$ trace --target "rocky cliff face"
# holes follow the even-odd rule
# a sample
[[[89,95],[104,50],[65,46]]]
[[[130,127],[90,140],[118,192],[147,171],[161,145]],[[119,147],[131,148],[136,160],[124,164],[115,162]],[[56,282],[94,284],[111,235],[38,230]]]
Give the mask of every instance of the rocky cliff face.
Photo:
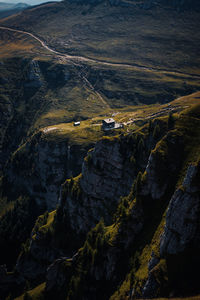
[[[103,217],[107,225],[111,222],[112,213],[116,208],[121,196],[125,196],[129,194],[131,187],[139,169],[143,170],[146,164],[149,152],[148,146],[142,149],[142,153],[138,154],[138,164],[131,164],[131,157],[133,157],[133,153],[140,153],[136,146],[138,145],[137,138],[132,140],[129,136],[125,137],[121,137],[112,140],[108,139],[104,139],[96,144],[94,150],[90,151],[88,155],[85,159],[82,168],[82,174],[74,183],[74,189],[72,182],[67,181],[63,188],[62,199],[61,201],[64,211],[66,211],[70,221],[71,227],[76,233],[85,233],[91,228]],[[146,137],[144,143],[148,144],[148,137]]]
[[[170,293],[177,295],[181,292],[180,286],[184,279],[188,281],[187,287],[192,285],[193,291],[198,289],[197,279],[191,274],[192,268],[198,270],[199,262],[197,253],[199,248],[199,164],[189,166],[183,182],[183,187],[176,190],[176,185],[180,177],[180,173],[185,162],[186,156],[190,154],[186,145],[187,135],[191,136],[189,132],[183,134],[185,128],[178,125],[179,130],[170,130],[158,143],[150,155],[143,175],[137,176],[134,187],[128,197],[123,198],[118,207],[115,223],[109,226],[98,225],[90,231],[83,247],[78,252],[73,267],[69,272],[65,269],[67,276],[72,272],[71,278],[79,280],[75,289],[70,280],[58,286],[60,290],[66,289],[71,291],[72,299],[78,297],[78,290],[82,298],[91,299],[101,299],[103,294],[106,300],[113,294],[112,299],[122,299],[126,295],[128,300],[140,297],[147,298],[162,296],[166,296]],[[80,193],[87,193],[92,198],[96,195],[102,195],[98,188],[101,183],[93,168],[97,164],[99,170],[106,165],[113,168],[113,176],[118,180],[117,176],[121,170],[120,157],[117,153],[124,153],[115,140],[109,145],[111,153],[115,153],[114,157],[110,157],[110,153],[106,145],[99,144],[89,155],[83,166],[83,177],[79,179],[78,185],[81,189]],[[47,275],[47,284],[49,293],[58,289],[52,282],[51,277]],[[115,289],[129,268],[130,272],[122,285],[122,289],[114,293]],[[71,208],[65,201],[74,201],[65,194],[66,199],[63,203],[66,210],[70,212]],[[104,153],[104,149],[106,154],[104,160],[99,162],[98,153]],[[130,257],[134,262],[132,271],[128,264]],[[111,190],[106,188],[107,181],[105,187],[105,193],[112,197]],[[142,241],[142,236],[147,237],[147,244]],[[138,257],[138,250],[143,248],[141,256]],[[86,279],[92,283],[92,287],[86,284]],[[109,177],[104,168],[102,168],[102,173]],[[191,289],[184,288],[184,291],[191,293]],[[165,211],[168,206],[167,214],[165,218]],[[166,217],[166,224],[164,228],[163,224]],[[189,256],[194,253],[194,259]],[[93,172],[91,178],[89,172]],[[181,116],[180,125],[183,120]],[[97,150],[100,145],[100,152]],[[81,273],[80,266],[83,268]],[[189,279],[190,275],[193,282]]]
[[[177,254],[184,251],[191,243],[198,247],[200,246],[199,241],[200,243],[199,226],[198,221],[200,209],[200,188],[199,184],[200,164],[198,166],[190,165],[183,183],[183,187],[175,192],[170,202],[169,207],[167,212],[165,229],[161,238],[160,252],[162,257],[171,254]]]
[[[199,261],[196,256],[195,258],[189,255],[196,255],[199,250],[200,245],[199,222],[198,223],[200,208],[200,194],[199,181],[200,163],[196,165],[190,165],[188,168],[187,173],[183,182],[183,186],[175,191],[170,201],[166,216],[166,224],[160,240],[160,259],[152,253],[152,257],[149,263],[148,273],[149,272],[148,278],[144,285],[142,293],[143,297],[155,297],[159,294],[160,288],[163,283],[159,284],[156,274],[156,270],[160,268],[159,265],[162,260],[166,260],[166,267],[165,276],[168,277],[170,288],[180,292],[186,291],[189,292],[197,286],[195,273],[199,266]],[[183,288],[182,284],[183,280],[185,284]]]
[[[41,93],[39,98],[37,93],[40,93],[44,83],[43,77],[39,65],[37,61],[29,59],[23,59],[17,58],[15,59],[7,59],[0,67],[0,80],[2,104],[3,104],[1,111],[2,117],[0,121],[1,125],[0,135],[1,137],[1,145],[0,160],[3,168],[10,154],[18,148],[24,137],[26,137],[31,126],[36,112],[40,110],[42,105]],[[1,74],[5,74],[3,78],[1,80]],[[27,118],[23,118],[25,114]],[[34,97],[34,102],[32,101]]]
[[[1,90],[0,103],[0,115],[1,113],[0,123],[1,127],[0,132],[0,164],[4,167],[11,154],[15,151],[39,128],[54,124],[58,119],[44,118],[42,116],[47,114],[52,107],[55,112],[55,107],[54,105],[58,98],[63,100],[61,105],[59,101],[58,110],[62,110],[64,105],[66,110],[66,104],[63,98],[67,97],[65,92],[64,97],[61,90],[61,95],[54,96],[54,91],[57,95],[57,88],[70,88],[73,84],[73,77],[77,76],[76,71],[71,66],[67,65],[54,64],[52,61],[46,62],[28,58],[15,58],[6,60],[0,64],[0,86]],[[72,121],[73,118],[71,114],[68,120],[64,115],[63,120],[59,119],[59,122],[66,122]],[[72,84],[68,84],[72,78]],[[74,76],[70,76],[72,72]]]
[[[193,271],[197,272],[200,266],[199,253],[200,243],[199,230],[200,192],[199,185],[200,167],[198,154],[199,144],[199,116],[194,109],[186,113],[180,114],[174,122],[174,127],[167,130],[166,119],[159,120],[162,134],[156,140],[151,126],[146,126],[139,132],[112,138],[104,138],[96,144],[94,149],[88,152],[82,167],[82,174],[65,182],[62,187],[62,193],[60,205],[56,211],[41,216],[33,229],[29,247],[19,257],[16,270],[24,277],[32,282],[37,278],[43,281],[46,273],[46,283],[45,296],[54,298],[59,294],[60,299],[121,299],[131,299],[159,297],[165,296],[197,293],[199,289],[198,279]],[[153,126],[158,125],[157,120]]]
[[[56,208],[59,201],[60,190],[60,186],[64,181],[67,178],[80,172],[83,159],[88,150],[88,146],[85,148],[81,148],[77,145],[70,146],[69,141],[64,139],[62,140],[48,139],[48,133],[42,131],[31,138],[15,152],[6,168],[6,176],[7,184],[13,186],[13,190],[18,188],[20,186],[22,192],[27,193],[29,196],[34,198],[40,207],[46,207],[49,211]]]
[[[121,280],[124,270],[128,265],[127,255],[136,242],[138,237],[145,228],[149,226],[148,221],[154,222],[154,214],[151,215],[151,211],[145,208],[151,203],[151,207],[156,206],[157,200],[161,201],[168,192],[167,188],[170,183],[170,178],[165,178],[165,182],[159,182],[159,166],[163,166],[165,172],[174,170],[174,161],[175,157],[171,158],[171,164],[165,162],[164,158],[160,159],[160,151],[163,146],[162,143],[157,149],[153,151],[148,160],[147,166],[142,180],[139,185],[135,201],[135,192],[132,191],[127,198],[131,208],[125,213],[120,212],[119,219],[113,225],[111,233],[109,228],[100,231],[101,239],[96,232],[100,229],[94,229],[88,237],[83,250],[78,252],[74,269],[92,256],[90,259],[92,262],[89,266],[84,264],[85,271],[87,279],[93,281],[93,290],[87,285],[83,287],[80,283],[80,288],[87,299],[100,299],[96,296],[108,281],[110,286],[114,285]],[[84,193],[85,201],[79,209],[81,222],[79,223],[75,220],[74,225],[81,229],[87,229],[83,216],[87,216],[87,220],[91,221],[90,226],[92,225],[91,218],[95,213],[97,222],[100,216],[99,205],[92,206],[92,211],[88,209],[92,203],[87,199],[94,199],[97,194],[102,201],[109,201],[113,198],[113,206],[116,205],[117,195],[127,195],[127,191],[130,190],[129,182],[132,183],[134,179],[134,171],[130,174],[130,166],[126,160],[122,160],[123,152],[120,146],[119,140],[110,141],[104,140],[97,144],[93,152],[90,152],[91,157],[84,162],[83,169],[83,177],[80,179],[81,193]],[[174,136],[169,135],[163,139],[163,143],[167,142],[168,154],[174,146]],[[52,286],[52,290],[56,290],[56,286],[47,272],[47,287]],[[65,208],[70,214],[72,210],[72,205],[65,203]],[[106,287],[108,293],[112,293],[112,289]],[[67,196],[65,202],[73,200]],[[92,255],[89,249],[93,249],[95,254]],[[113,181],[109,177],[111,173],[112,169]],[[95,167],[98,161],[98,174]],[[156,264],[157,261],[151,263],[151,267]],[[178,145],[180,137],[179,136],[176,141]],[[127,176],[122,176],[124,170]],[[69,217],[74,220],[75,215]],[[104,175],[104,177],[100,177],[100,173]],[[85,279],[81,275],[81,281]],[[176,161],[178,169],[179,163]],[[102,181],[105,177],[107,181]],[[103,282],[102,286],[98,282]],[[51,292],[50,287],[47,292]],[[68,281],[69,289],[71,287]],[[73,204],[73,208],[77,209]],[[61,289],[64,287],[59,285]]]
[[[39,66],[38,61],[34,60],[32,60],[28,66],[27,71],[27,77],[24,83],[24,87],[28,89],[29,88],[40,88],[42,85],[43,84],[42,79],[42,74]]]
[[[120,201],[120,197],[128,194],[139,169],[141,170],[146,166],[148,155],[150,150],[146,146],[138,156],[138,164],[133,164],[130,168],[130,160],[134,152],[136,156],[141,149],[137,149],[138,141],[144,137],[144,144],[148,144],[150,136],[137,135],[132,139],[132,135],[122,136],[119,138],[106,138],[96,143],[95,148],[89,152],[84,161],[82,167],[82,174],[76,178],[67,180],[62,187],[61,194],[61,200],[59,210],[55,215],[52,225],[52,229],[44,233],[40,228],[36,229],[34,237],[32,237],[28,253],[24,253],[20,258],[18,262],[18,269],[26,277],[30,277],[34,274],[44,273],[48,264],[60,256],[67,256],[75,252],[81,244],[88,231],[97,224],[102,217],[108,225],[112,220],[112,215]],[[52,153],[52,144],[46,145],[47,149],[51,149],[51,153],[47,153],[39,142],[38,147],[42,147],[39,155],[40,162],[35,164],[42,167],[42,172],[40,182],[44,182],[43,176],[47,177],[50,172],[52,177],[54,165],[61,166],[56,162],[52,160],[52,156],[58,149],[62,149],[60,144]],[[55,196],[56,188],[55,184],[50,191],[49,185],[45,188]],[[43,195],[48,203],[54,204],[44,191]],[[60,241],[57,237],[61,236],[61,240],[63,235],[65,242]],[[46,167],[47,162],[51,167],[51,172]],[[58,155],[61,162],[61,151]],[[45,162],[42,161],[42,157],[46,158]],[[73,159],[73,153],[69,156]],[[66,148],[65,142],[62,147]],[[130,243],[128,238],[126,244]],[[73,235],[74,240],[70,241]],[[29,184],[30,188],[34,185]],[[136,231],[137,225],[133,232]],[[54,178],[51,182],[55,182]]]

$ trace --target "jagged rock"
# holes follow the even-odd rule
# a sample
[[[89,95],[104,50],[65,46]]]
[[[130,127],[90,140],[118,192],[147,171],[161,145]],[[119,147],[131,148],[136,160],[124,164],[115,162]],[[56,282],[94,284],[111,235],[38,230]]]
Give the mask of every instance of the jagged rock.
[[[166,179],[166,183],[163,185],[161,185],[159,184],[157,178],[158,180],[157,168],[156,153],[152,152],[150,156],[148,162],[146,169],[146,181],[144,185],[143,184],[142,189],[140,193],[143,196],[151,195],[152,199],[160,199],[164,194],[166,190],[168,183]]]
[[[199,174],[200,164],[197,166],[190,165],[183,183],[183,189],[178,189],[174,194],[172,198],[167,212],[165,229],[161,239],[160,250],[161,256],[168,254],[176,254],[183,251],[189,244],[197,242],[199,245],[200,241],[200,237],[198,231],[198,224],[200,204],[200,195]]]
[[[69,71],[68,70],[64,70],[64,80],[67,81],[70,79],[71,75]]]
[[[148,266],[148,270],[149,272],[158,264],[159,260],[155,255],[154,252],[152,252],[150,262],[149,260]]]
[[[152,298],[156,297],[156,293],[158,286],[159,288],[159,283],[157,282],[153,273],[151,272],[150,272],[147,280],[142,291],[142,296],[146,298],[146,297],[148,298]]]
[[[142,296],[146,298],[146,297],[151,298],[152,298],[156,297],[156,293],[159,286],[159,284],[156,279],[153,272],[154,267],[158,264],[160,260],[155,256],[154,252],[152,252],[150,262],[149,260],[148,267],[148,277],[146,281],[142,290]]]
[[[192,165],[188,167],[187,173],[183,182],[183,187],[176,190],[171,199],[167,212],[166,219],[166,223],[163,234],[162,233],[160,244],[160,253],[161,257],[165,257],[168,255],[172,255],[181,253],[185,250],[187,246],[196,245],[194,246],[200,245],[200,240],[198,224],[200,203],[200,193],[199,178],[200,164],[198,166]],[[148,278],[145,283],[142,292],[142,297],[152,298],[156,297],[159,286],[154,274],[153,269],[157,266],[160,261],[160,258],[155,257],[154,253],[152,253],[152,257],[148,264]]]
[[[139,192],[141,196],[149,196],[154,200],[162,198],[166,193],[173,189],[173,182],[176,175],[179,171],[180,166],[181,166],[183,146],[183,135],[179,134],[170,131],[167,135],[163,138],[159,148],[152,151],[147,164],[146,171],[145,179],[143,183],[142,188]]]
[[[6,169],[7,177],[8,182],[12,183],[13,188],[19,186],[24,188],[30,196],[34,198],[40,207],[45,207],[49,210],[55,209],[58,203],[60,194],[60,186],[65,180],[67,178],[80,172],[83,159],[88,149],[88,145],[86,148],[82,147],[81,148],[75,145],[70,147],[67,140],[51,140],[45,139],[46,132],[41,132],[32,137],[31,139],[18,150]]]
[[[91,165],[86,158],[83,167],[83,174],[79,183],[81,191],[81,200],[68,193],[67,196],[63,192],[61,203],[65,202],[63,208],[64,214],[67,210],[67,219],[70,224],[70,230],[77,234],[77,240],[80,233],[81,239],[83,233],[86,234],[100,219],[103,216],[108,223],[111,219],[112,211],[117,204],[121,195],[128,195],[135,175],[135,170],[130,168],[129,158],[125,161],[121,152],[120,143],[118,139],[112,141],[104,140],[97,143],[94,150],[89,152],[89,157],[91,154]],[[28,264],[26,266],[26,261],[31,260],[33,266],[36,270],[36,264],[42,262],[46,262],[46,265],[52,263],[54,259],[67,254],[61,250],[56,249],[52,244],[46,241],[46,236],[37,231],[36,236],[31,241],[29,253],[31,259],[26,257],[26,255],[21,257],[18,262],[18,270],[27,277],[30,270]],[[142,212],[139,208],[133,211],[132,216],[133,225],[124,233],[124,246],[125,250],[141,229],[143,225]],[[117,253],[113,252],[108,254],[107,259],[106,269],[102,271],[100,270],[93,270],[95,278],[101,278],[104,273],[109,278],[111,278],[117,262]],[[44,273],[45,263],[42,268],[38,265],[37,274]],[[42,155],[47,156],[43,149]]]
[[[120,144],[118,140],[110,142],[106,140],[102,140],[96,144],[94,150],[89,153],[90,163],[86,160],[84,161],[82,169],[82,175],[79,183],[81,191],[81,204],[69,194],[62,200],[65,203],[64,208],[68,212],[71,226],[77,233],[86,232],[92,227],[103,217],[106,223],[111,222],[111,213],[116,206],[121,196],[128,195],[134,178],[136,174],[134,169],[130,169],[130,165],[128,160],[126,161],[123,156],[120,149]]]
[[[48,268],[47,270],[46,281],[46,292],[51,294],[54,289],[57,291],[62,290],[60,289],[64,287],[63,286],[67,284],[67,283],[70,278],[70,271],[72,262],[71,260],[66,258],[67,257],[61,257],[53,262]],[[67,271],[65,270],[66,268],[67,270]],[[65,264],[65,268],[64,266]]]
[[[16,270],[27,280],[31,280],[29,281],[35,280],[35,279],[45,275],[48,264],[47,265],[46,261],[42,263],[34,257],[28,253],[24,253],[19,256],[19,257],[16,264]],[[40,252],[37,253],[40,254]]]
[[[199,185],[197,181],[198,171],[198,167],[194,165],[190,165],[188,168],[186,177],[184,178],[183,187],[187,192],[192,193],[199,192],[200,190],[200,189]]]
[[[29,65],[28,76],[27,80],[24,85],[27,88],[40,88],[42,86],[41,73],[39,65],[37,61],[34,60],[33,59]]]

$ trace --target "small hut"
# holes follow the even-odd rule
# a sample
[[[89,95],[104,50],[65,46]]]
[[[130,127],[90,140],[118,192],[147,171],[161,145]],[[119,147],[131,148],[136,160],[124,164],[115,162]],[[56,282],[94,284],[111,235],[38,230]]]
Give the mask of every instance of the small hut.
[[[115,120],[113,118],[110,118],[102,120],[102,128],[103,130],[114,129],[115,127]]]
[[[76,121],[78,122],[74,122],[74,126],[80,126],[80,121]]]

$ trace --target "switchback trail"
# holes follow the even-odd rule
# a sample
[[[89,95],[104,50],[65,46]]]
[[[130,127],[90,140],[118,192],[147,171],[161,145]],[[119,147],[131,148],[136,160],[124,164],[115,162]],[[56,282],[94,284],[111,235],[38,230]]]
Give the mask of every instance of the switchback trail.
[[[74,62],[75,65],[81,62],[87,62],[104,65],[107,66],[127,68],[132,68],[140,70],[149,71],[158,73],[162,73],[168,75],[183,76],[196,78],[200,78],[200,75],[196,74],[186,73],[179,71],[173,71],[151,67],[135,64],[118,63],[102,61],[97,59],[88,58],[80,56],[74,56],[62,53],[53,49],[50,47],[43,41],[32,33],[26,31],[15,29],[3,26],[0,26],[0,29],[19,33],[27,35],[38,41],[41,45],[44,48],[52,53],[56,54],[56,55],[64,57],[65,59],[69,61]]]
[[[27,35],[38,41],[41,45],[44,48],[52,53],[53,53],[64,58],[66,60],[76,66],[81,64],[77,62],[79,61],[82,62],[84,61],[89,62],[96,62],[95,60],[87,59],[83,57],[75,56],[71,56],[57,51],[51,48],[43,41],[33,34],[29,32],[20,30],[14,29],[8,27],[0,26],[0,29],[19,33]],[[98,91],[95,90],[95,89],[85,76],[79,72],[79,77],[85,82],[86,86],[95,93],[102,103],[104,107],[109,107],[108,103],[105,101]]]

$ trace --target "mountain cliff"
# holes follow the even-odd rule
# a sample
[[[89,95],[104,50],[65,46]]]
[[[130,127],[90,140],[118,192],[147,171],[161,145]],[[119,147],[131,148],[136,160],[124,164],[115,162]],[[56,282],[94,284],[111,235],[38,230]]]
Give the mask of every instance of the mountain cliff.
[[[0,294],[3,299],[26,299],[41,300],[58,298],[62,300],[85,299],[142,299],[199,295],[199,279],[196,275],[199,269],[199,218],[200,192],[199,185],[200,163],[200,117],[199,92],[183,98],[179,97],[199,90],[200,83],[199,70],[199,2],[183,0],[133,1],[71,1],[39,5],[0,21],[0,212]],[[114,118],[121,128],[104,131],[101,125],[105,118]]]
[[[157,144],[150,155],[144,174],[139,173],[132,189],[128,197],[123,198],[118,207],[114,223],[108,226],[101,222],[93,229],[89,233],[83,247],[78,252],[71,260],[55,261],[49,268],[47,272],[46,293],[50,297],[62,290],[61,299],[103,299],[134,299],[139,297],[148,298],[175,295],[179,296],[199,292],[198,278],[196,276],[199,265],[197,253],[199,245],[199,234],[197,218],[199,217],[199,168],[200,168],[198,155],[194,158],[192,149],[187,149],[187,143],[191,139],[187,126],[192,121],[199,123],[199,119],[187,119],[187,114],[177,119],[175,128],[167,133]],[[61,281],[54,281],[54,275],[59,269]],[[194,260],[189,256],[194,252]],[[61,265],[65,268],[61,272]],[[195,159],[192,164],[191,157]],[[184,281],[185,287],[181,287]],[[196,132],[198,136],[199,128]],[[198,142],[195,147],[199,147]],[[184,122],[186,127],[182,126]]]
[[[200,106],[196,105],[174,117],[156,119],[143,127],[137,132],[104,139],[98,142],[93,150],[88,152],[82,167],[82,174],[75,178],[68,179],[62,186],[61,201],[56,211],[40,216],[33,229],[30,240],[20,255],[16,266],[18,287],[22,284],[24,278],[30,282],[33,286],[43,282],[46,275],[46,283],[40,294],[41,300],[44,296],[53,300],[57,294],[61,299],[130,299],[190,295],[199,293],[199,283],[195,273],[199,267],[198,253],[199,249],[199,227],[198,223],[200,199],[199,180],[200,169],[199,158],[199,135],[200,125],[199,112]],[[34,289],[28,293],[34,296]],[[182,286],[184,281],[184,290]]]

